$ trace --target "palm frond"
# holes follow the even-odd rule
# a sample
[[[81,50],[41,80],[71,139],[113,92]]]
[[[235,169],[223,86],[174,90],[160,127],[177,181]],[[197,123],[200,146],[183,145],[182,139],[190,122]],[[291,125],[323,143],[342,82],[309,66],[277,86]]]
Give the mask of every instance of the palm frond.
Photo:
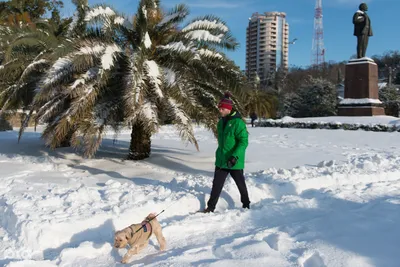
[[[90,125],[90,127],[88,127],[81,129],[85,134],[84,133],[83,140],[84,156],[91,158],[95,153],[98,149],[100,147],[106,124],[104,124],[99,126],[98,127]],[[74,147],[80,147],[80,145],[76,146]]]
[[[94,106],[98,91],[96,87],[96,82],[94,82],[86,85],[82,93],[73,100],[72,101],[69,109],[62,115],[61,119],[66,118],[70,121],[71,118],[77,121],[81,118],[85,116],[82,116],[85,114],[85,110],[89,109]]]
[[[226,23],[219,18],[217,17],[208,15],[208,16],[194,18],[189,24],[182,29],[182,32],[187,32],[199,30],[204,30],[209,31],[211,30],[215,32],[224,33],[228,33],[229,29],[226,25]]]
[[[207,30],[194,30],[185,34],[185,38],[196,41],[201,42],[220,43],[221,43],[224,36],[223,34],[214,35]]]
[[[44,59],[40,59],[34,61],[27,66],[23,72],[20,78],[20,82],[26,81],[32,73],[33,72],[39,72],[44,70],[48,67],[50,62],[48,60]]]
[[[28,125],[33,113],[33,110],[30,110],[29,114],[27,115],[22,124],[19,131],[18,139],[18,143],[19,143],[21,138],[24,131]]]
[[[83,74],[80,75],[79,78],[74,81],[68,88],[68,93],[71,94],[72,97],[75,97],[74,90],[75,92],[77,88],[81,88],[85,87],[88,82],[91,82],[98,77],[100,70],[99,68],[94,67],[92,68],[91,68]]]
[[[4,91],[0,93],[0,108],[1,106],[0,114],[9,108],[10,104],[16,108],[15,104],[12,103],[17,103],[23,101],[28,101],[20,96],[23,94],[31,94],[30,90],[33,91],[31,89],[40,78],[40,72],[48,67],[48,61],[44,60],[45,59],[41,59],[30,63],[20,75],[14,85],[7,87]],[[6,72],[9,68],[5,68]]]
[[[34,30],[29,29],[27,30],[23,30],[16,33],[14,35],[8,36],[8,42],[7,50],[5,54],[5,57],[10,59],[15,57],[28,56],[31,54],[34,54],[31,56],[35,56],[39,53],[45,50],[50,50],[51,47],[57,46],[59,42],[55,36],[46,31],[40,29]]]
[[[73,66],[73,62],[71,56],[66,56],[58,59],[46,73],[43,78],[43,79],[39,85],[37,92],[42,93],[53,90],[51,89],[55,87],[56,87],[61,83],[64,81],[69,80],[69,79],[72,75]]]
[[[114,65],[116,55],[123,50],[117,45],[115,44],[111,44],[106,46],[105,51],[102,57],[101,58],[101,65],[103,70],[107,70],[111,69]]]
[[[190,117],[181,107],[181,106],[176,103],[172,98],[168,98],[168,106],[167,111],[169,115],[173,120],[175,126],[178,130],[179,134],[182,139],[182,140],[187,141],[195,145],[196,148],[199,152],[199,146],[194,134],[194,133]]]
[[[144,63],[145,67],[145,72],[148,79],[149,87],[151,87],[154,91],[158,98],[161,99],[164,97],[163,93],[161,89],[163,77],[159,67],[156,62],[152,60],[150,61],[146,60]]]
[[[200,46],[214,47],[225,48],[223,49],[234,50],[238,45],[236,40],[232,35],[229,29],[224,21],[217,17],[213,16],[205,16],[193,19],[189,24],[182,29],[182,38],[197,42]]]
[[[51,117],[52,118],[54,117],[61,112],[64,104],[65,99],[69,96],[67,95],[60,95],[62,94],[58,95],[54,98],[52,98],[41,106],[37,111],[34,118],[37,125],[40,122],[49,122]],[[36,107],[35,103],[33,107]]]
[[[158,51],[167,54],[170,52],[176,52],[180,53],[192,51],[195,49],[194,45],[189,43],[189,44],[186,45],[181,41],[177,42],[172,42],[165,45],[159,45],[156,47]]]
[[[146,84],[144,81],[144,64],[145,58],[140,54],[136,55],[132,55],[130,56],[125,68],[127,72],[124,79],[124,100],[126,107],[126,119],[128,122],[132,121],[136,113],[138,107],[143,100],[144,94],[147,88]]]
[[[159,126],[157,107],[154,103],[151,102],[146,100],[140,107],[133,120],[133,122],[137,121],[141,122],[144,129],[144,130],[150,134],[156,133],[158,129],[160,125]]]
[[[87,13],[86,11],[85,21],[90,22],[96,19],[103,18],[108,18],[116,15],[116,13],[113,9],[108,6],[104,5],[99,5],[92,7]]]
[[[224,56],[217,52],[211,49],[199,49],[198,52],[198,54],[204,57],[209,58],[213,60],[224,60]]]
[[[161,30],[165,29],[169,29],[170,27],[174,25],[182,22],[189,14],[189,7],[184,4],[178,4],[171,10],[165,14],[164,14],[162,19],[157,25],[157,27],[161,28]]]
[[[108,33],[112,34],[115,27],[122,27],[127,31],[133,30],[133,25],[124,15],[120,14],[111,7],[106,5],[96,5],[88,10],[85,17],[84,21],[92,25],[101,25],[101,28],[104,33]]]

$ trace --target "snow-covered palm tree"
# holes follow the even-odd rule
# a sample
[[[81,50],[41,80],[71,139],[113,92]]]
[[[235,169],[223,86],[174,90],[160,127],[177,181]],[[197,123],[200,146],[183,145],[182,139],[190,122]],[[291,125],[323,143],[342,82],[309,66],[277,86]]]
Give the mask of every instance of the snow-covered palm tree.
[[[72,24],[70,20],[63,20],[59,25],[50,20],[42,19],[31,21],[25,19],[11,25],[8,23],[0,23],[0,53],[2,58],[0,68],[0,115],[7,110],[14,110],[20,108],[29,108],[33,100],[39,82],[43,76],[57,58],[68,53],[73,49],[72,44],[73,36],[77,31],[78,26],[83,23],[83,18],[80,22],[76,20]],[[77,0],[77,12],[81,14],[80,9],[87,4],[87,0]]]
[[[257,73],[254,73],[253,78],[249,80],[245,78],[246,81],[242,83],[237,87],[233,90],[237,96],[241,104],[242,108],[244,112],[243,115],[249,116],[254,111],[259,117],[272,118],[276,117],[277,112],[278,108],[278,94],[275,90],[269,89],[261,89],[261,82],[259,77]]]
[[[248,114],[254,112],[260,117],[271,118],[275,118],[278,108],[278,100],[277,93],[273,91],[267,91],[256,88],[247,88],[242,91],[240,97],[242,105]]]
[[[150,138],[159,128],[161,119],[171,120],[178,130],[183,140],[189,141],[198,147],[192,128],[192,120],[203,123],[211,129],[215,129],[217,118],[217,103],[224,92],[240,80],[240,70],[222,53],[222,49],[235,49],[237,44],[225,23],[217,17],[211,16],[200,17],[181,25],[190,12],[185,5],[178,5],[168,12],[162,12],[159,0],[141,0],[136,13],[131,20],[106,5],[97,5],[86,12],[85,19],[89,25],[86,36],[76,40],[74,51],[56,61],[46,74],[40,85],[40,89],[36,97],[37,119],[48,123],[43,135],[48,145],[55,147],[70,134],[72,145],[77,147],[83,145],[86,156],[94,155],[99,146],[106,126],[111,126],[116,130],[125,125],[131,126],[132,134],[128,158],[137,160],[150,157]]]

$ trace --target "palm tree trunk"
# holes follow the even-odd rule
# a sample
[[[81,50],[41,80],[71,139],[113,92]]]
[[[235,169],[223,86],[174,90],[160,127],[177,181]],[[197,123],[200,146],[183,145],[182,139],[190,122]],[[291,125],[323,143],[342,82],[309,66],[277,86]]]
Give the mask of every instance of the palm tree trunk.
[[[128,160],[142,160],[149,157],[151,153],[151,135],[147,133],[143,127],[142,123],[139,121],[135,121],[132,126],[131,140],[130,145],[129,151]]]

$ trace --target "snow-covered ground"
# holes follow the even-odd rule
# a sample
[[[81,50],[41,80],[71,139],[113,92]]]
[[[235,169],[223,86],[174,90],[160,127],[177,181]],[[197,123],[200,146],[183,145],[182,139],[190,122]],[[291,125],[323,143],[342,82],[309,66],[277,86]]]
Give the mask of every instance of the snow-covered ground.
[[[153,154],[151,159],[139,163],[124,161],[131,132],[123,132],[115,145],[110,134],[95,159],[83,159],[68,148],[51,151],[45,148],[38,133],[28,131],[17,146],[17,131],[0,133],[0,266],[97,266],[119,266],[124,250],[118,251],[112,248],[113,231],[141,221],[147,214],[167,209],[159,217],[167,243],[167,251],[159,252],[157,242],[153,236],[149,246],[132,260],[128,266],[234,266],[369,267],[399,267],[400,223],[400,142],[399,133],[381,133],[358,131],[305,130],[273,128],[249,128],[249,147],[247,153],[246,177],[252,203],[251,210],[242,210],[238,191],[232,180],[228,179],[214,214],[192,214],[197,210],[204,207],[209,195],[212,182],[214,153],[216,143],[212,135],[201,127],[196,129],[201,151],[197,153],[193,147],[182,144],[172,128],[164,127],[153,139]]]

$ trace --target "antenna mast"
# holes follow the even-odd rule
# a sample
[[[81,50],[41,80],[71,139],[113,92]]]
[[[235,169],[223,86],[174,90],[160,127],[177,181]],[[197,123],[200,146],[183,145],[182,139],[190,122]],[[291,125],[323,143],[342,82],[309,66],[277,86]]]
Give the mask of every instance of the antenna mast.
[[[325,62],[325,55],[323,27],[323,17],[322,0],[316,0],[315,12],[314,21],[314,31],[312,47],[312,53],[311,64],[315,66],[319,66]]]

